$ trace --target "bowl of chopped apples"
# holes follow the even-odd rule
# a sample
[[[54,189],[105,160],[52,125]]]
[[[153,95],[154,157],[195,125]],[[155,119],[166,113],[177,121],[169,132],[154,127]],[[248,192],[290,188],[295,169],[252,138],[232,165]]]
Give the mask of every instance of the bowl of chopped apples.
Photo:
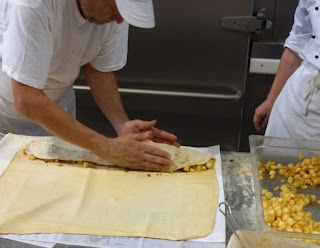
[[[269,137],[254,135],[249,136],[252,161],[257,214],[257,223],[259,232],[268,232],[277,235],[311,241],[320,244],[320,142]]]

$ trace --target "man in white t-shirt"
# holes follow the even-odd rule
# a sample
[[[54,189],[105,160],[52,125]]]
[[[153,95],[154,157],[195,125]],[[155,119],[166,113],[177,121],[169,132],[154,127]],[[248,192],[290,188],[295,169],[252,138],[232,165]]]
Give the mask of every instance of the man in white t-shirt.
[[[30,135],[45,135],[52,134],[76,145],[80,146],[117,165],[133,168],[152,170],[159,170],[166,169],[171,163],[169,154],[157,148],[149,146],[142,142],[148,139],[178,145],[176,136],[155,128],[155,121],[129,120],[121,102],[114,71],[121,69],[126,64],[128,31],[129,23],[139,27],[150,28],[154,26],[154,21],[152,0],[70,0],[66,1],[48,0],[0,0],[0,130],[1,134],[12,133]],[[72,86],[82,66],[96,103],[112,124],[120,137],[112,139],[104,136],[92,130],[75,120],[75,94]]]

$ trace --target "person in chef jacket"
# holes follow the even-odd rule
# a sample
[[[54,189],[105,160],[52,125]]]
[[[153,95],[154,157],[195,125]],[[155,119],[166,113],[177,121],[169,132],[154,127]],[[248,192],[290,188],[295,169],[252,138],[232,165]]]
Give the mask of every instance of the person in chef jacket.
[[[300,0],[295,13],[294,22],[292,29],[284,45],[285,49],[281,58],[278,70],[272,86],[267,98],[255,111],[253,121],[256,128],[259,131],[266,126],[265,136],[313,140],[320,140],[320,77],[319,73],[320,67],[320,1],[310,0]]]
[[[144,28],[151,28],[155,26],[152,0],[70,0],[66,1],[48,0],[0,0],[0,131],[2,136],[8,133],[27,135],[54,135],[90,151],[102,158],[114,164],[134,168],[152,170],[160,170],[167,169],[172,162],[168,153],[157,148],[146,145],[143,141],[150,140],[172,144],[179,146],[176,135],[155,128],[156,121],[129,120],[121,102],[114,72],[124,67],[127,59],[127,45],[129,24]],[[78,122],[75,118],[75,94],[73,88],[73,84],[82,66],[93,96],[98,106],[112,124],[118,134],[118,138],[110,138],[102,135]]]

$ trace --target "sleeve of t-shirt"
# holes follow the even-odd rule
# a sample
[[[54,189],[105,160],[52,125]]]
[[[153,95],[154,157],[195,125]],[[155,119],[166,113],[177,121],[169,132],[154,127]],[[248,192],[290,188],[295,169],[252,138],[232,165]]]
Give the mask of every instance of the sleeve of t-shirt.
[[[90,65],[99,71],[106,72],[116,71],[122,69],[125,65],[127,61],[128,41],[128,33],[129,25],[125,21],[120,24],[115,24],[113,28],[107,35],[98,55],[90,62]]]
[[[39,89],[43,89],[47,79],[50,64],[53,52],[53,48],[50,28],[50,24],[48,16],[40,11],[40,10],[16,4],[10,4],[7,16],[8,26],[4,33],[3,38],[2,70],[10,77],[23,84]]]
[[[300,0],[297,8],[295,12],[294,21],[291,32],[285,42],[284,47],[288,47],[289,48],[299,54],[310,40],[312,36],[312,28],[309,15],[307,10],[306,3],[307,0]]]

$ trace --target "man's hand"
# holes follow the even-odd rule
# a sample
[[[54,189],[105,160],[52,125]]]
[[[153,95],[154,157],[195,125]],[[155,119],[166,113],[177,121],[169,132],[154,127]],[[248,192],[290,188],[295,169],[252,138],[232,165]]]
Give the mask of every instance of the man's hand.
[[[151,140],[158,143],[165,143],[179,147],[180,145],[177,141],[177,137],[173,134],[167,132],[157,128],[155,128],[156,122],[156,120],[151,121],[133,120],[132,121],[128,121],[123,125],[121,131],[120,129],[119,136],[120,136],[128,134],[133,133],[137,134],[146,132],[147,131],[151,131],[152,135],[150,136],[150,140]]]
[[[267,99],[261,105],[256,108],[255,113],[253,119],[254,124],[257,131],[259,131],[267,125],[270,115],[273,105],[273,104],[274,103]]]
[[[106,149],[102,148],[101,153],[97,155],[107,160],[113,164],[118,166],[127,168],[144,170],[149,171],[159,171],[168,170],[172,162],[170,158],[170,154],[158,148],[146,144],[143,142],[152,139],[153,135],[151,131],[146,131],[148,132],[134,134],[134,133],[129,134],[125,134],[121,136],[114,139],[109,139]]]

